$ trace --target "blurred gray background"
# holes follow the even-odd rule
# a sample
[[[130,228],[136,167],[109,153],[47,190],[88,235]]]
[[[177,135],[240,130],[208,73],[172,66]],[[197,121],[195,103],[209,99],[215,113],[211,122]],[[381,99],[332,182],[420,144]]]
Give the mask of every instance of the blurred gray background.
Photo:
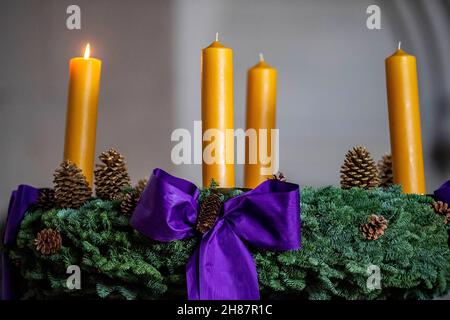
[[[172,129],[181,127],[193,130],[193,120],[200,120],[200,49],[212,43],[216,31],[220,31],[222,43],[234,49],[235,85],[235,127],[244,127],[246,74],[248,68],[257,63],[258,52],[263,52],[268,63],[278,68],[278,126],[280,130],[280,168],[290,180],[305,185],[339,185],[339,169],[347,150],[357,144],[365,145],[377,159],[390,150],[385,85],[384,59],[394,52],[400,39],[405,50],[416,56],[418,63],[427,187],[429,193],[450,177],[450,120],[449,91],[450,87],[449,2],[444,0],[397,0],[393,1],[319,0],[298,1],[282,0],[200,0],[144,1],[92,0],[88,1],[42,0],[2,0],[0,10],[0,221],[4,220],[10,192],[17,184],[26,183],[39,187],[51,185],[53,172],[62,159],[67,95],[68,59],[81,55],[86,42],[90,41],[93,55],[102,59],[103,63],[97,142],[97,154],[112,146],[125,155],[133,181],[148,175],[154,167],[159,166],[174,174],[201,183],[201,169],[199,165],[174,166],[170,159]],[[74,3],[81,7],[82,30],[66,30],[66,7]],[[372,3],[381,7],[381,30],[366,29],[366,9]],[[237,167],[237,184],[242,185],[242,167]]]

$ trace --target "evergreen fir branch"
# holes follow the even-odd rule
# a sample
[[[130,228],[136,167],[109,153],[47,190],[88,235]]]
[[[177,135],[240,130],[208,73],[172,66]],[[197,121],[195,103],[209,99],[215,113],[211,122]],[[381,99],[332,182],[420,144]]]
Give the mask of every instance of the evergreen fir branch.
[[[257,268],[262,296],[279,299],[285,297],[320,299],[342,298],[347,299],[427,299],[447,293],[450,288],[450,252],[447,242],[447,227],[429,206],[432,200],[425,196],[402,194],[398,185],[387,189],[375,189],[368,191],[356,188],[345,190],[333,187],[315,189],[310,187],[303,188],[301,193],[302,225],[302,247],[299,251],[276,252],[251,248]],[[24,298],[73,297],[119,299],[150,299],[186,297],[185,265],[199,241],[197,237],[166,243],[160,243],[147,239],[129,226],[128,217],[120,213],[117,201],[106,201],[95,199],[86,203],[79,209],[53,209],[45,212],[35,208],[30,210],[23,219],[16,243],[9,251],[10,258],[20,261],[20,270],[25,283]],[[42,256],[34,248],[34,237],[42,228],[53,228],[61,233],[63,241],[61,250],[52,256]],[[370,214],[383,215],[388,221],[388,227],[384,235],[374,242],[366,240],[359,229]],[[67,265],[79,265],[82,271],[82,290],[68,290],[65,286]],[[367,290],[367,267],[372,264],[379,266],[382,275],[381,290]],[[209,193],[221,191],[214,186],[200,191],[200,203]],[[223,200],[242,194],[242,190],[220,194]]]

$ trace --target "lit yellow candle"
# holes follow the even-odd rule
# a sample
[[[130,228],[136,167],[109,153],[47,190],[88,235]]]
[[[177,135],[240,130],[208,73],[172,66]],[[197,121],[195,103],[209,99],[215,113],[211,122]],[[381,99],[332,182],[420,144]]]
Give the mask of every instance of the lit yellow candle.
[[[399,43],[398,50],[385,60],[386,68],[387,90],[392,159],[393,165],[394,183],[402,185],[404,193],[426,194],[421,133],[420,112],[416,62],[416,58],[402,50]]]
[[[218,40],[218,35],[216,35],[216,40],[209,46],[202,50],[201,74],[202,78],[202,131],[204,138],[208,136],[204,133],[209,130],[209,133],[220,133],[221,139],[216,135],[211,138],[211,141],[203,141],[203,161],[202,165],[203,183],[204,186],[209,186],[212,179],[218,183],[220,187],[234,187],[235,183],[234,168],[234,139],[227,137],[226,130],[232,134],[234,129],[233,114],[233,66],[232,49],[224,47]],[[209,161],[212,159],[206,159],[212,153],[214,161]],[[212,152],[204,152],[211,150],[211,145],[215,145]]]
[[[277,74],[276,69],[269,66],[264,60],[261,53],[259,63],[248,70],[247,87],[247,102],[246,129],[255,129],[258,134],[259,129],[267,129],[267,154],[271,156],[271,129],[275,129],[276,123],[276,96]],[[260,146],[258,141],[255,148],[250,148],[249,141],[246,144],[246,163],[244,169],[244,186],[247,188],[254,188],[270,176],[263,175],[261,169],[269,164],[262,164],[260,156]],[[249,152],[255,153],[257,154],[249,154]]]
[[[67,110],[64,159],[73,161],[83,172],[90,186],[92,187],[94,158],[95,151],[98,101],[101,69],[101,61],[90,57],[90,49],[89,44],[86,47],[84,57],[78,57],[70,60],[69,73],[69,88]]]

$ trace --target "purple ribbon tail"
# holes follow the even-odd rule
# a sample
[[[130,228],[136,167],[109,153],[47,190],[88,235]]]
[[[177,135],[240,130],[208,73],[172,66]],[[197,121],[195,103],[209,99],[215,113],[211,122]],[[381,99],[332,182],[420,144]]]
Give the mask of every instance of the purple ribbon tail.
[[[200,300],[200,296],[199,277],[200,279],[199,270],[199,266],[198,262],[199,258],[199,248],[196,248],[189,259],[186,266],[186,276],[187,290],[187,294],[190,300]]]
[[[259,300],[260,297],[256,267],[250,253],[244,243],[224,220],[221,220],[212,231],[206,234],[201,242],[200,246],[191,257],[186,268],[187,276],[188,298],[191,300]]]
[[[274,180],[269,180],[262,183],[255,189],[226,201],[214,227],[203,235],[201,242],[188,261],[186,268],[187,291],[189,300],[212,300],[216,299],[229,300],[241,299],[252,300],[260,299],[256,266],[247,245],[270,250],[294,250],[300,248],[300,198],[298,185]],[[186,238],[194,235],[198,211],[199,190],[188,181],[174,177],[160,169],[155,169],[151,178],[131,218],[131,225],[149,238],[161,241],[168,241]]]
[[[29,207],[37,202],[39,195],[39,189],[26,185],[20,185],[17,190],[13,191],[10,200],[4,235],[3,242],[5,246],[12,245],[15,241],[22,221],[25,214]],[[10,261],[5,252],[2,252],[1,262],[2,268],[2,288],[1,296],[2,300],[10,300],[14,298],[14,291],[15,287],[11,268]]]
[[[9,259],[9,258],[5,252],[1,252],[1,257],[0,255],[1,263],[1,279],[2,283],[1,292],[1,300],[13,300],[15,295],[14,294],[14,289],[12,283],[13,281],[11,271],[11,263]]]

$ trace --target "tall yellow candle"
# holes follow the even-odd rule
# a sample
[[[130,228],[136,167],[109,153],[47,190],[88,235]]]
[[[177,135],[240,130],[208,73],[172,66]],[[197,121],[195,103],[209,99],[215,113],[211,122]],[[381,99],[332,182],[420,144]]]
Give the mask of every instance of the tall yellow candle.
[[[426,194],[421,133],[418,86],[416,62],[416,58],[402,50],[399,43],[398,50],[385,60],[386,71],[388,104],[391,146],[393,165],[394,183],[402,185],[404,193]]]
[[[234,187],[235,183],[234,168],[234,140],[232,136],[234,128],[233,111],[233,64],[232,49],[226,47],[220,43],[216,33],[216,40],[209,46],[202,50],[201,61],[202,90],[201,88],[202,109],[203,158],[202,168],[203,182],[203,186],[208,186],[212,179],[221,187]]]
[[[277,74],[276,69],[269,66],[264,60],[261,53],[259,63],[248,70],[247,85],[247,102],[246,125],[246,129],[255,129],[258,134],[259,129],[267,129],[267,154],[271,156],[271,129],[275,129],[276,123],[276,96]],[[250,140],[246,145],[246,163],[244,167],[244,186],[247,188],[254,188],[269,177],[263,174],[261,168],[267,167],[267,163],[262,163],[260,155],[260,145],[258,140],[255,148],[250,148]],[[250,152],[255,153],[257,154],[250,154]]]
[[[70,160],[76,164],[83,172],[90,186],[92,187],[95,149],[96,139],[97,113],[101,70],[101,61],[90,57],[90,46],[87,44],[84,57],[77,57],[70,60],[69,71],[69,88],[67,110],[64,156],[64,160]]]

